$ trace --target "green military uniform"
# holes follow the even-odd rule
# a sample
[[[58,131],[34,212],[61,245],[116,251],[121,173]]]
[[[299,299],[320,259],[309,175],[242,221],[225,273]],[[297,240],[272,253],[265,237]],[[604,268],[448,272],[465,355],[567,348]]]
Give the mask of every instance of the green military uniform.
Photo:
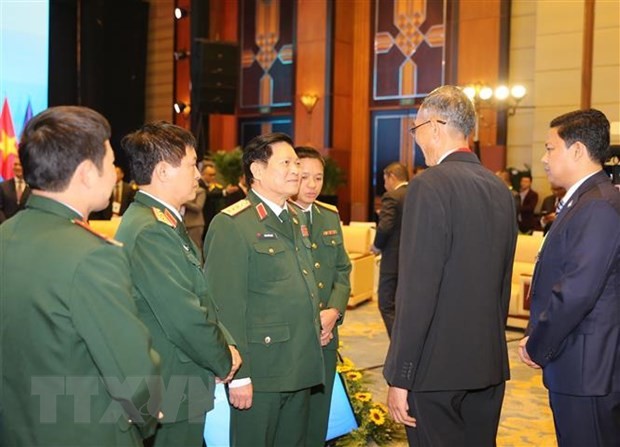
[[[313,276],[308,229],[293,209],[289,208],[290,219],[282,222],[252,190],[246,199],[228,207],[215,217],[207,234],[204,247],[207,282],[210,292],[219,308],[221,318],[236,340],[244,362],[234,379],[251,378],[253,389],[253,404],[249,410],[232,409],[231,420],[232,445],[239,446],[303,445],[307,423],[308,401],[311,387],[323,383],[324,377],[320,332],[318,290]],[[288,399],[299,403],[298,407],[285,405]]]
[[[124,215],[116,236],[124,244],[124,248],[129,257],[134,294],[140,317],[152,333],[154,346],[162,357],[162,377],[167,390],[162,405],[164,419],[155,439],[155,445],[200,445],[205,412],[213,408],[214,376],[224,378],[231,371],[232,361],[227,339],[218,324],[215,307],[206,294],[206,284],[198,249],[190,239],[184,226],[165,205],[140,190]]]
[[[313,260],[314,274],[319,292],[320,302],[319,306],[321,310],[331,308],[337,309],[340,314],[344,315],[350,294],[350,279],[351,263],[344,247],[340,219],[337,208],[331,205],[316,201],[311,207],[311,215],[310,234]],[[325,442],[330,405],[337,361],[337,351],[339,343],[337,326],[333,329],[334,337],[330,343],[323,348],[325,371],[325,386],[315,387],[312,391],[310,401],[310,417],[305,446],[312,447],[323,446]],[[343,323],[341,317],[337,324]]]
[[[157,414],[160,388],[147,383],[146,377],[159,375],[159,356],[151,347],[150,335],[139,319],[132,299],[127,260],[119,246],[101,236],[92,233],[77,212],[56,201],[32,194],[25,210],[0,225],[0,330],[2,382],[0,388],[0,446],[102,446],[142,446],[141,437],[151,435],[157,420],[147,414]]]

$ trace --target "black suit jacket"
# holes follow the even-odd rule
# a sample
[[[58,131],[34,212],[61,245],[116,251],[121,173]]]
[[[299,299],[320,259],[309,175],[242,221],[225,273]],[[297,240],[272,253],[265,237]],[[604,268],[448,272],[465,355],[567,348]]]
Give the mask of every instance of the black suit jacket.
[[[517,234],[513,196],[500,179],[482,165],[473,153],[459,151],[451,154],[440,164],[416,176],[409,184],[403,215],[399,265],[399,281],[396,296],[396,317],[383,375],[390,385],[415,391],[430,391],[478,389],[501,383],[510,377],[505,334],[505,326],[510,296],[512,266]]]
[[[24,208],[27,200],[30,194],[30,189],[27,184],[22,194],[20,203],[17,202],[17,196],[16,192],[15,179],[13,178],[0,183],[0,224]]]
[[[538,193],[530,189],[525,196],[525,198],[521,201],[520,210],[520,218],[519,227],[520,231],[526,233],[538,229],[539,227],[538,217],[536,216],[535,211],[539,198]]]
[[[395,190],[384,193],[381,200],[381,209],[374,242],[374,246],[382,251],[381,259],[380,270],[381,274],[396,274],[398,271],[398,262],[402,215],[403,208],[407,191],[407,185],[402,185]]]
[[[123,182],[123,185],[121,195],[121,204],[120,211],[119,215],[122,216],[132,202],[134,198],[137,191],[127,182]],[[89,217],[90,220],[110,220],[114,214],[112,209],[114,197],[114,190],[110,197],[110,201],[107,207],[102,210],[91,213]]]
[[[557,217],[542,246],[532,279],[530,321],[527,333],[529,338],[526,348],[532,360],[542,367],[544,384],[552,392],[581,396],[598,396],[620,391],[620,193],[602,170],[587,180],[578,188]]]

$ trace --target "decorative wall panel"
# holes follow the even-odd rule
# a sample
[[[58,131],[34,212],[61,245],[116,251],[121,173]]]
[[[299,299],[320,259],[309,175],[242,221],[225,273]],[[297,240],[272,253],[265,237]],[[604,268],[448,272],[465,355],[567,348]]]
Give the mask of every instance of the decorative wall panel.
[[[445,69],[446,0],[376,0],[374,40],[373,85],[373,97],[374,101],[414,98],[422,97],[444,83]]]
[[[254,108],[266,108],[291,106],[293,99],[293,79],[294,74],[293,57],[294,9],[295,2],[290,0],[241,0],[241,83],[240,105],[241,109]]]
[[[291,117],[279,117],[277,118],[262,118],[253,119],[251,118],[239,120],[239,141],[241,146],[243,147],[253,138],[259,135],[272,132],[281,132],[293,137],[293,129]]]

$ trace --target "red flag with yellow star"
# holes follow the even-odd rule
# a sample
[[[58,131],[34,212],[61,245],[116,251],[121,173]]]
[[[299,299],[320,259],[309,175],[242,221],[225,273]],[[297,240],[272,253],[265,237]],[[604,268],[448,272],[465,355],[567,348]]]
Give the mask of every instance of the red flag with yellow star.
[[[15,158],[18,156],[18,148],[11,114],[8,99],[5,97],[0,117],[0,174],[5,181],[13,177],[13,166]]]

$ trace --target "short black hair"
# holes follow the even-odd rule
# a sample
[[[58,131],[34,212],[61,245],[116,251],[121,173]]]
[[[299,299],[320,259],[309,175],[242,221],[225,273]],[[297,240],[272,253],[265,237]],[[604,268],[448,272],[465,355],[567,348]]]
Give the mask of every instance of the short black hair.
[[[577,110],[564,114],[553,119],[550,124],[550,128],[557,128],[558,135],[565,143],[567,148],[578,141],[585,145],[591,159],[602,164],[609,158],[610,150],[610,124],[606,116],[600,111],[596,109],[588,109],[586,110]]]
[[[276,143],[283,142],[287,143],[292,147],[294,146],[291,138],[286,133],[275,132],[257,136],[255,137],[247,143],[243,150],[242,163],[243,161],[243,171],[246,177],[246,184],[251,186],[254,180],[250,167],[255,162],[267,163],[273,154],[272,145]]]
[[[86,160],[91,160],[101,173],[106,152],[105,142],[110,140],[111,129],[108,121],[101,114],[90,108],[78,106],[56,106],[47,109],[38,114],[29,121],[23,131],[19,145],[19,157],[23,168],[25,181],[31,188],[60,193],[66,189],[79,164]]]
[[[155,167],[159,162],[164,161],[175,167],[179,166],[186,154],[188,147],[195,148],[196,140],[192,133],[182,127],[163,121],[145,124],[139,129],[125,136],[121,141],[121,145],[127,156],[132,174],[135,181],[138,185],[146,185],[151,183]]]
[[[312,147],[308,146],[298,146],[294,148],[294,149],[299,159],[305,159],[307,158],[319,160],[324,168],[325,164],[325,161],[319,151]]]

